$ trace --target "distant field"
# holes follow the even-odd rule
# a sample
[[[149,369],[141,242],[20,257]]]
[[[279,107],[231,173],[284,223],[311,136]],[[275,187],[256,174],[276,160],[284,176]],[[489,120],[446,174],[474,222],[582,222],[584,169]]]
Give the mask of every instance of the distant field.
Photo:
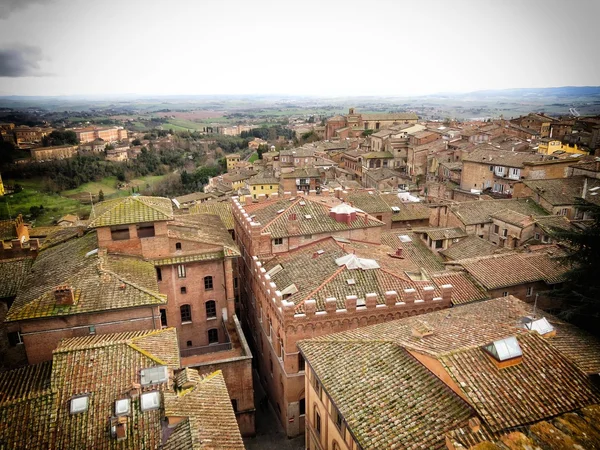
[[[248,160],[248,162],[252,163],[257,160],[258,160],[258,154],[256,152],[252,153],[252,154]]]
[[[198,110],[200,111],[174,112],[158,112],[154,114],[156,115],[164,117],[174,116],[177,119],[181,119],[190,121],[206,119],[211,118],[218,118],[223,116],[225,114],[221,111]]]

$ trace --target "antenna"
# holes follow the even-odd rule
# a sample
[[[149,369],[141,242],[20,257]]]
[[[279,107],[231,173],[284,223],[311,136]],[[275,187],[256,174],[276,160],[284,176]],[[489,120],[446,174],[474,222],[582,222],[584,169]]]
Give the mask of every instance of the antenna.
[[[533,313],[533,317],[535,320],[536,316],[537,302],[539,294],[540,293],[536,293],[534,304]]]

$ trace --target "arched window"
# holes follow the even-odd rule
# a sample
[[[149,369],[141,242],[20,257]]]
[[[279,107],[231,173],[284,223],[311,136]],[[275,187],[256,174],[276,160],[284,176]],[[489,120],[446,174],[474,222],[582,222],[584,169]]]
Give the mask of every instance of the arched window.
[[[216,318],[216,302],[213,300],[208,300],[205,305],[206,309],[206,314],[207,318]]]
[[[182,323],[187,322],[192,322],[191,309],[190,305],[185,304],[187,305],[183,305],[180,307],[181,321]]]
[[[213,288],[213,277],[211,276],[208,276],[204,277],[204,282],[205,290],[212,290]]]
[[[175,245],[176,250],[181,250],[182,248],[182,244],[179,242],[178,241]]]
[[[209,344],[216,343],[218,343],[218,330],[215,328],[208,330],[208,340]]]

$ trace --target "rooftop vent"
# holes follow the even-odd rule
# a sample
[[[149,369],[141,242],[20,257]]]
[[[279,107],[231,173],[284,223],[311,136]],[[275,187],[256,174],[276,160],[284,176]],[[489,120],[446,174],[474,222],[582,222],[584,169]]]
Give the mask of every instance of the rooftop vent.
[[[285,210],[286,209],[281,209],[277,211],[277,214],[280,214],[284,212]]]
[[[348,285],[355,285],[356,283],[354,279],[348,279],[346,280]]]
[[[131,403],[130,399],[126,398],[124,399],[120,399],[115,402],[115,414],[116,416],[120,416],[129,415],[130,413],[131,408],[130,407]]]
[[[304,201],[300,201],[299,204],[301,206],[305,206],[306,204],[306,202]]]
[[[70,413],[75,414],[87,411],[89,406],[89,395],[84,395],[72,398],[70,402]]]
[[[500,340],[495,341],[483,347],[484,351],[489,355],[499,368],[507,367],[521,363],[523,353],[515,336],[511,336]]]
[[[144,386],[166,382],[168,378],[167,366],[159,366],[155,367],[142,369],[141,374],[141,385]]]
[[[298,289],[296,285],[294,284],[292,284],[288,286],[281,291],[282,296],[286,296],[286,295],[290,296],[298,292]]]
[[[400,208],[396,206],[392,206],[391,209],[393,213],[398,213],[400,212]]]
[[[111,437],[119,441],[125,440],[127,436],[127,417],[121,416],[123,417],[117,417],[111,418],[110,425],[110,429]]]
[[[546,337],[550,337],[556,334],[555,328],[549,323],[545,317],[535,320],[529,320],[525,322],[525,326],[528,330],[537,331],[541,335]]]
[[[312,216],[310,215],[305,215],[305,217],[304,215],[305,219],[312,219]]]
[[[153,391],[151,392],[143,393],[140,397],[140,406],[142,411],[146,411],[160,408],[160,393],[157,391]]]

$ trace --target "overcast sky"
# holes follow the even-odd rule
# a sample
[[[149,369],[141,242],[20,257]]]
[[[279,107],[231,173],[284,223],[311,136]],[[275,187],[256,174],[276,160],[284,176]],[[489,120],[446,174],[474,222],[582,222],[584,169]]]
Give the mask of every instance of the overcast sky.
[[[0,0],[0,95],[214,94],[403,95],[470,91],[482,89],[576,85],[600,85],[600,55],[597,30],[600,7],[599,0],[455,0],[451,1],[351,0]]]

